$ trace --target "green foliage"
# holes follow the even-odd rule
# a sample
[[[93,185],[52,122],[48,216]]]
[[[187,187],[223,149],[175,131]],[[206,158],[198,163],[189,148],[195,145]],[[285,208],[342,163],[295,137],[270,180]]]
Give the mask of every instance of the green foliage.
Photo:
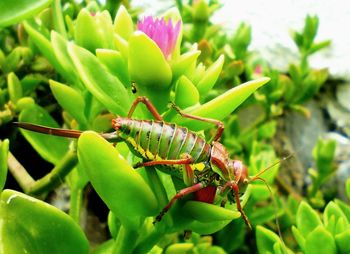
[[[335,154],[336,144],[335,140],[325,140],[319,139],[316,145],[313,150],[313,157],[315,161],[316,170],[312,168],[309,169],[309,173],[312,180],[312,184],[309,188],[309,194],[308,196],[311,202],[315,205],[325,203],[322,199],[322,193],[320,190],[321,185],[327,181],[334,173],[336,169],[333,163]]]
[[[29,253],[46,253],[49,248],[51,253],[88,253],[89,245],[87,240],[84,234],[80,228],[69,216],[58,209],[44,202],[28,196],[22,193],[11,190],[4,190],[1,194],[0,206],[1,222],[1,249],[3,253],[23,253],[23,249]]]
[[[9,140],[7,139],[3,141],[0,140],[0,193],[3,189],[6,181],[8,168],[7,161],[9,145]]]
[[[20,175],[12,162],[7,163],[9,139],[0,142],[0,189],[4,189],[8,167],[26,194],[6,189],[1,194],[0,213],[1,227],[0,240],[3,252],[20,253],[24,249],[31,253],[46,253],[48,249],[54,253],[88,253],[89,244],[80,227],[85,187],[89,182],[110,211],[107,224],[112,236],[90,253],[229,253],[233,252],[290,253],[300,250],[305,253],[348,253],[350,236],[350,206],[337,198],[326,204],[321,189],[334,173],[335,142],[320,139],[312,152],[316,167],[308,171],[312,181],[307,190],[308,203],[290,189],[288,197],[281,195],[275,181],[282,183],[278,175],[280,154],[273,141],[281,130],[279,125],[285,111],[294,110],[310,115],[303,104],[315,95],[328,78],[328,70],[313,70],[308,63],[309,56],[328,46],[330,41],[315,42],[319,22],[317,16],[307,16],[302,32],[292,31],[292,37],[300,54],[299,62],[290,64],[286,74],[270,68],[268,63],[249,49],[252,38],[252,26],[241,22],[231,36],[219,25],[212,24],[210,18],[221,5],[216,1],[176,1],[178,9],[172,8],[162,15],[167,21],[170,17],[173,23],[182,22],[174,50],[166,57],[157,43],[134,26],[140,11],[132,8],[127,1],[108,1],[104,4],[94,2],[54,1],[5,1],[1,3],[0,26],[19,25],[3,28],[0,34],[0,71],[0,127],[11,129],[9,123],[16,120],[58,128],[62,126],[68,130],[93,131],[84,132],[77,141],[21,130],[20,132],[42,158],[54,165],[53,171],[36,181],[29,175],[35,172],[19,167]],[[111,120],[117,115],[126,117],[135,96],[147,96],[167,121],[189,128],[209,140],[215,130],[213,124],[182,117],[168,106],[169,101],[174,101],[185,113],[225,121],[225,130],[221,141],[235,160],[239,157],[248,167],[248,179],[253,179],[246,189],[240,186],[242,206],[255,231],[257,246],[247,245],[247,231],[232,195],[226,197],[218,190],[213,204],[195,201],[191,195],[177,200],[161,221],[153,224],[155,218],[177,192],[185,187],[186,179],[172,175],[171,168],[160,170],[150,167],[135,170],[132,166],[139,161],[125,144],[111,145],[95,132],[111,132]],[[71,192],[69,216],[44,202],[26,195],[44,198],[62,182],[66,182]],[[138,119],[153,119],[145,108],[139,107],[133,116]],[[285,243],[274,231],[281,230],[274,225],[276,218],[280,221],[282,234],[291,234]],[[17,131],[10,132],[10,143],[16,145]],[[214,181],[221,187],[226,183],[222,178]],[[350,180],[346,184],[347,195],[350,199]],[[319,250],[320,240],[326,246]],[[266,183],[253,177],[262,177]],[[259,175],[266,168],[266,173]]]

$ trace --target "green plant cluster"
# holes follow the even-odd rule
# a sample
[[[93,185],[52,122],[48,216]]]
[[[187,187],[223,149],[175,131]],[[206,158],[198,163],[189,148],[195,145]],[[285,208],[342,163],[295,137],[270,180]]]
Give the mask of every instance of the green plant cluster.
[[[221,7],[219,1],[175,1],[176,6],[160,16],[182,24],[174,49],[170,57],[165,56],[158,45],[146,34],[137,30],[135,23],[143,15],[126,1],[108,1],[104,4],[93,1],[78,3],[73,1],[45,0],[33,2],[24,0],[10,1],[5,0],[0,3],[0,72],[0,127],[13,129],[10,136],[0,142],[0,252],[7,253],[81,253],[230,253],[237,251],[267,253],[292,253],[298,251],[308,253],[348,253],[350,208],[345,202],[335,199],[329,202],[322,193],[322,187],[337,170],[334,164],[335,142],[320,139],[313,151],[314,165],[308,172],[311,181],[305,193],[290,193],[282,196],[275,182],[280,166],[278,152],[271,143],[278,131],[278,124],[287,110],[295,110],[311,117],[303,104],[315,96],[328,78],[327,69],[315,70],[308,65],[309,56],[328,46],[331,41],[315,42],[318,25],[318,16],[307,16],[303,31],[291,33],[300,54],[299,63],[291,63],[286,74],[271,68],[268,59],[261,59],[257,53],[249,50],[252,27],[242,22],[233,35],[228,35],[222,27],[211,23],[210,16]],[[219,198],[210,204],[192,200],[191,196],[179,199],[159,223],[153,224],[154,219],[176,193],[185,187],[184,180],[152,167],[135,169],[131,166],[140,161],[123,142],[113,146],[97,133],[111,131],[111,120],[117,115],[125,117],[134,99],[139,95],[148,97],[166,121],[186,127],[209,139],[215,131],[213,124],[183,118],[167,105],[171,100],[186,113],[225,121],[225,131],[221,142],[235,158],[240,158],[248,167],[250,176],[256,175],[264,169],[269,169],[261,177],[265,182],[255,181],[243,192],[241,202],[255,232],[255,238],[245,225],[234,203],[229,202],[223,207]],[[107,224],[111,239],[92,249],[83,230],[82,215],[84,191],[89,183],[109,209]],[[52,172],[39,179],[33,179],[30,169],[25,169],[10,151],[17,135],[23,135],[41,157],[53,165]],[[27,122],[46,126],[84,131],[77,141],[13,128],[11,121]],[[63,179],[70,189],[70,207],[68,215],[42,200],[60,185]],[[5,188],[8,171],[13,175],[23,192]],[[139,107],[132,116],[139,119],[152,119],[146,108]],[[327,246],[320,250],[320,238]],[[255,111],[253,119],[243,120]],[[350,199],[350,180],[346,188]]]

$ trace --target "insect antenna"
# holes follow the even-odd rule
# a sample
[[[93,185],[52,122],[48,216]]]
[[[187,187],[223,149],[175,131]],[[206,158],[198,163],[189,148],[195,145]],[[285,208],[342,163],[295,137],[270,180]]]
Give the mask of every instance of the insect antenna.
[[[294,153],[293,153],[289,155],[285,157],[284,157],[278,161],[272,164],[259,172],[254,176],[250,177],[249,182],[255,181],[257,179],[263,174],[267,171],[284,161],[294,156],[296,154]]]
[[[57,128],[50,127],[39,125],[23,122],[14,122],[15,125],[23,129],[40,133],[57,136],[63,137],[74,138],[79,138],[83,131],[78,130],[74,130]],[[100,133],[100,135],[104,138],[109,141],[116,142],[118,142],[119,138],[119,137],[116,132],[113,132],[109,133]]]
[[[262,181],[266,186],[269,192],[274,205],[275,215],[275,221],[277,229],[278,234],[282,244],[282,250],[284,253],[288,253],[286,251],[286,246],[282,237],[282,234],[280,228],[278,217],[277,215],[278,211],[278,207],[277,202],[273,194],[270,186],[265,179],[262,178],[261,175],[275,166],[288,159],[295,155],[297,153],[293,153],[289,155],[272,164],[259,172],[254,176],[249,178],[248,182],[252,182],[258,180]]]
[[[255,180],[259,180],[263,182],[266,186],[270,194],[270,196],[272,200],[274,205],[275,215],[275,221],[277,229],[278,234],[283,246],[282,247],[284,250],[285,246],[285,245],[280,228],[278,217],[277,215],[278,211],[278,207],[277,202],[274,196],[273,195],[271,188],[267,182],[266,181],[266,180],[260,177],[256,177]]]

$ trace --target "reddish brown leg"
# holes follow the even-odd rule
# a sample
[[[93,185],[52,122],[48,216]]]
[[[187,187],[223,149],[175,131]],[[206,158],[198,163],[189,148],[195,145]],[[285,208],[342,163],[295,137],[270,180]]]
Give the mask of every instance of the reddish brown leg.
[[[171,207],[174,203],[175,201],[189,194],[196,192],[205,187],[205,184],[203,183],[198,183],[194,185],[183,189],[178,192],[163,209],[160,213],[156,218],[154,222],[155,223],[160,221],[164,215]]]
[[[155,161],[141,162],[134,165],[134,168],[144,167],[148,166],[161,165],[175,165],[184,164],[182,165],[188,164],[192,164],[193,162],[192,158],[190,157],[188,157],[183,159],[169,160],[161,160]]]
[[[217,127],[217,132],[213,139],[213,141],[218,141],[221,137],[224,130],[224,125],[221,121],[214,119],[197,116],[184,113],[181,110],[178,106],[173,103],[171,103],[171,106],[183,117],[200,121],[211,123],[216,125]]]
[[[127,117],[130,119],[135,110],[137,105],[141,102],[141,103],[145,104],[148,109],[152,115],[153,115],[156,120],[163,121],[163,119],[162,117],[157,110],[154,105],[150,102],[148,98],[144,96],[140,96],[136,98],[131,107],[128,113]]]
[[[243,219],[246,225],[251,229],[252,229],[251,225],[248,219],[248,218],[244,212],[241,206],[239,195],[239,188],[237,184],[236,183],[232,183],[231,187],[234,192],[235,197],[236,201],[237,210],[240,212]]]

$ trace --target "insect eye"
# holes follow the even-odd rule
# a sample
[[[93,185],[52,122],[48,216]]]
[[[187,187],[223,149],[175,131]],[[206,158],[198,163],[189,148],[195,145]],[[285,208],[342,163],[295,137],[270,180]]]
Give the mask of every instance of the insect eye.
[[[132,82],[131,89],[132,93],[135,94],[136,94],[137,91],[135,83],[136,82]]]

